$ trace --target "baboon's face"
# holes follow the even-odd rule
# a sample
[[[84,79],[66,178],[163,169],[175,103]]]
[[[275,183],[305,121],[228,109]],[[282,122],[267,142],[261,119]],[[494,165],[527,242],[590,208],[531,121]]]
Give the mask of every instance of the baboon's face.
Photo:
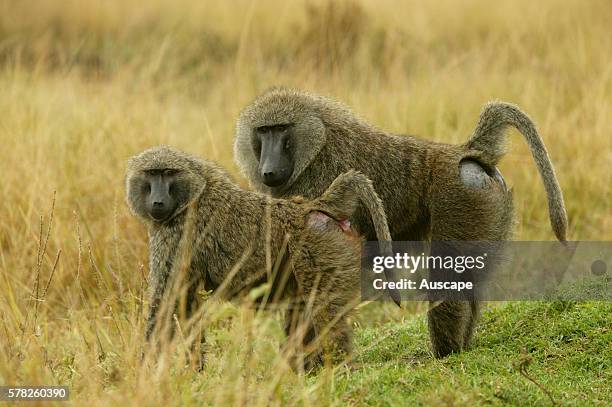
[[[132,203],[137,210],[141,215],[154,221],[160,223],[170,219],[180,205],[188,199],[188,184],[182,176],[182,171],[169,168],[164,169],[152,169],[142,171],[139,175],[132,178],[130,188],[135,196]]]
[[[263,126],[255,128],[252,137],[253,150],[259,161],[258,170],[260,179],[266,186],[273,187],[278,187],[283,185],[290,179],[294,169],[294,161],[293,157],[295,148],[294,132],[294,128],[293,124],[281,124],[277,125]]]

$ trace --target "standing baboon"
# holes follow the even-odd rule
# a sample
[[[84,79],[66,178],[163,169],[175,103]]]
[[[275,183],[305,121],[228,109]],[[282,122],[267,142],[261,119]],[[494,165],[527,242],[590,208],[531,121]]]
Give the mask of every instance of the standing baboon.
[[[278,198],[298,194],[312,199],[322,193],[336,176],[351,169],[359,170],[369,178],[383,201],[393,239],[397,241],[503,241],[510,237],[513,219],[512,196],[496,166],[503,154],[504,130],[513,125],[523,134],[529,144],[545,186],[553,231],[559,240],[565,240],[567,223],[562,194],[546,150],[532,121],[516,106],[501,102],[488,103],[481,114],[479,122],[470,140],[461,146],[437,143],[408,136],[391,135],[370,125],[350,111],[346,106],[326,98],[288,89],[275,88],[257,98],[241,112],[237,125],[234,149],[236,160],[243,172],[257,189]],[[439,357],[463,350],[468,345],[478,311],[477,302],[435,302],[428,313],[429,330],[434,354]],[[363,210],[357,209],[352,225],[369,240],[376,239],[371,223]]]
[[[296,319],[307,322],[303,342],[316,349],[305,359],[307,367],[320,360],[323,348],[312,340],[328,343],[331,348],[343,352],[350,351],[350,327],[345,317],[359,299],[359,284],[362,238],[351,230],[347,220],[360,204],[368,208],[380,240],[391,239],[381,202],[368,179],[357,171],[350,171],[339,176],[318,199],[308,201],[298,198],[291,200],[274,199],[263,194],[243,190],[233,183],[225,171],[213,164],[168,147],[159,147],[147,150],[129,160],[126,181],[127,201],[133,213],[147,224],[149,233],[151,301],[146,336],[148,340],[158,325],[158,315],[163,296],[168,296],[170,277],[178,275],[181,261],[185,262],[187,291],[183,296],[185,316],[192,314],[197,285],[202,282],[207,290],[214,290],[223,284],[225,289],[222,295],[226,298],[236,297],[263,283],[271,283],[270,301],[288,300],[292,311],[288,313],[286,325],[288,336],[296,333]],[[278,265],[275,271],[265,265],[269,263]],[[272,261],[267,263],[267,252]]]

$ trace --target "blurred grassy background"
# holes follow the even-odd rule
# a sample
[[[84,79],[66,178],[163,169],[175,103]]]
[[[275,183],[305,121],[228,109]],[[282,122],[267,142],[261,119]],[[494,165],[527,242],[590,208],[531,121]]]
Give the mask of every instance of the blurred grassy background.
[[[612,144],[612,3],[605,0],[469,1],[285,1],[275,0],[216,2],[189,0],[155,0],[144,2],[113,0],[0,0],[0,195],[0,315],[0,348],[7,363],[0,363],[0,381],[15,382],[57,379],[57,375],[37,366],[59,364],[73,385],[89,388],[83,394],[99,393],[106,387],[86,383],[87,372],[107,379],[106,365],[96,362],[102,348],[111,348],[124,365],[135,367],[140,337],[127,335],[139,322],[143,266],[146,273],[146,230],[130,216],[124,204],[123,173],[126,158],[144,148],[163,142],[218,161],[235,173],[232,152],[233,130],[238,111],[256,95],[274,84],[298,87],[342,100],[372,123],[387,130],[452,143],[464,142],[474,128],[480,108],[491,98],[515,102],[536,120],[554,163],[565,195],[570,223],[570,240],[611,240],[612,234],[611,192]],[[529,152],[518,133],[513,133],[511,148],[500,169],[514,188],[518,239],[552,240],[543,188]],[[33,323],[31,290],[38,274],[43,286],[53,271],[53,279],[37,317],[43,328]],[[361,317],[363,325],[408,317],[383,307]],[[39,256],[40,216],[44,216],[43,243],[54,192],[55,208],[45,256]],[[73,359],[80,353],[91,356],[89,362]],[[68,343],[51,353],[53,343]],[[136,383],[123,377],[125,387]],[[62,251],[54,269],[56,253]]]

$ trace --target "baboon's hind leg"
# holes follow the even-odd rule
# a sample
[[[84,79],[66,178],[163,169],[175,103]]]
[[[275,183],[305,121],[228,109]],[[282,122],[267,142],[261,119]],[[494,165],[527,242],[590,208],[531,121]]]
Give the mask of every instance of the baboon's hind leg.
[[[305,307],[287,312],[285,322],[285,327],[292,356],[290,360],[295,369],[301,361],[306,372],[320,365],[328,358],[333,363],[339,362],[351,352],[352,330],[344,314],[346,310],[330,304],[315,304],[310,311]]]
[[[352,334],[351,328],[347,321],[345,313],[348,311],[345,307],[329,303],[320,303],[313,311],[312,322],[316,335],[313,341],[309,344],[308,351],[305,361],[305,368],[310,369],[319,365],[326,361],[336,364],[342,361],[351,352]]]
[[[304,318],[304,304],[294,304],[286,312],[285,316],[284,329],[287,336],[287,344],[290,363],[295,369],[299,363],[303,363],[305,350],[308,346],[315,339],[316,335],[314,328],[310,322]]]
[[[451,353],[461,351],[467,346],[466,341],[467,328],[474,325],[474,317],[470,309],[470,303],[467,301],[430,301],[431,308],[428,312],[428,324],[432,349],[436,357],[444,357]]]
[[[432,246],[432,254],[435,255],[436,241],[504,241],[510,237],[513,216],[511,192],[507,190],[505,182],[496,168],[486,168],[475,160],[463,160],[457,168],[449,170],[439,169],[437,174],[445,174],[432,185],[431,208]],[[479,304],[477,296],[460,301],[447,301],[431,300],[428,315],[429,330],[433,353],[437,357],[443,357],[466,349],[469,345],[479,312]],[[435,279],[436,275],[440,276],[439,271],[433,269],[430,273],[430,278]],[[488,258],[487,263],[494,266],[495,258]],[[472,269],[464,272],[464,276],[469,276]],[[487,270],[488,275],[493,270]]]

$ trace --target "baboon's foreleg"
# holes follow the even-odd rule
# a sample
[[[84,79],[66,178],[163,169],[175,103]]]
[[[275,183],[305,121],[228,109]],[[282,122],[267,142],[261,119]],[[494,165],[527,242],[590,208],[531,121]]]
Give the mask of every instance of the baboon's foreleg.
[[[150,274],[150,305],[145,335],[147,341],[156,340],[153,344],[155,351],[159,351],[162,344],[165,344],[173,338],[178,324],[185,338],[189,337],[193,329],[200,329],[200,325],[190,320],[198,308],[197,290],[199,286],[200,274],[190,268],[187,272],[187,281],[174,281],[165,270],[156,270]],[[204,338],[202,332],[195,332],[195,337],[186,356],[190,363],[199,369],[203,368],[204,358],[203,348]]]
[[[194,272],[188,284],[185,295],[185,306],[183,320],[187,322],[190,328],[184,335],[193,336],[193,340],[190,349],[190,354],[186,356],[191,366],[198,370],[202,370],[204,366],[206,353],[205,346],[205,335],[202,329],[201,321],[195,321],[191,320],[193,316],[197,311],[199,307],[199,301],[197,295],[199,284],[199,280]]]

